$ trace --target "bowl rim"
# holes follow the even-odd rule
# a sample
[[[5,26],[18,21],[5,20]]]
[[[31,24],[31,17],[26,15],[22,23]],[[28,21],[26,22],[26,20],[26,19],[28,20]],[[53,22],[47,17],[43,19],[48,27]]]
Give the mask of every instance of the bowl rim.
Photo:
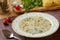
[[[47,13],[37,12],[28,12],[30,13],[26,13],[15,18],[15,19],[12,23],[12,29],[18,34],[22,36],[33,38],[38,38],[48,36],[54,33],[58,30],[59,26],[59,21],[53,16]],[[27,18],[29,15],[33,15],[32,16],[36,15],[40,15],[41,16],[42,15],[48,18],[49,18],[53,25],[51,28],[49,32],[49,29],[47,32],[40,34],[40,33],[35,35],[35,36],[24,32],[19,29],[20,30],[16,30],[19,28],[14,27],[18,25],[18,23],[16,24],[15,25],[16,21],[17,21],[21,20],[21,16],[23,18],[24,17],[25,19],[25,15]],[[55,24],[55,27],[52,27],[54,26]],[[54,25],[53,23],[54,21]],[[52,20],[52,18],[53,18],[53,19]],[[18,19],[19,19],[20,20],[18,20]],[[53,21],[53,22],[52,23],[52,21]],[[56,23],[57,23],[58,24],[56,24]],[[20,32],[19,33],[19,31],[20,31]]]

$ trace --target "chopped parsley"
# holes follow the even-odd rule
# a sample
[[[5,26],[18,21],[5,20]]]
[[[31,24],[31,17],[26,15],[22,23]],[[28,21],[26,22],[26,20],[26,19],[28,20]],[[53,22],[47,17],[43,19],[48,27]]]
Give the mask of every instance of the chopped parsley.
[[[35,7],[39,7],[42,6],[42,0],[22,0],[22,2],[24,6],[24,7],[26,10],[26,11]]]

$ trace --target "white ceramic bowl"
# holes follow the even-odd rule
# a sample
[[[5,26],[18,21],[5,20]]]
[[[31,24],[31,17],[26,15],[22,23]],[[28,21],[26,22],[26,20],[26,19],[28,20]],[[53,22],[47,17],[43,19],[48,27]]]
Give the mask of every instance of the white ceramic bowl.
[[[31,13],[26,13],[17,17],[13,22],[12,25],[13,30],[18,34],[26,37],[36,38],[48,36],[56,32],[59,27],[59,23],[57,19],[53,16],[46,13],[34,12],[29,12]],[[52,28],[51,26],[50,30],[46,31],[46,32],[33,35],[25,32],[20,29],[19,24],[21,20],[27,17],[28,17],[32,16],[30,17],[35,16],[41,16],[47,19],[52,23]]]

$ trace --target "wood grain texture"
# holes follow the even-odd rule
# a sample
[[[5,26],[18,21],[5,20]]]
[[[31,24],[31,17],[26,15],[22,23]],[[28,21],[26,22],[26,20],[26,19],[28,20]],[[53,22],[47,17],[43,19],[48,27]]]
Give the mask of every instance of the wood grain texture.
[[[13,7],[11,6],[11,2],[14,0],[8,0],[8,3],[10,12],[8,14],[4,15],[0,15],[0,19],[6,18],[9,17],[17,16],[24,13],[25,12],[27,11],[24,9],[18,11]],[[30,9],[29,12],[38,12],[43,11],[54,10],[60,9],[60,6],[53,6],[48,8],[44,7],[41,7]],[[17,0],[18,2],[20,1],[18,0]],[[0,11],[0,13],[1,13],[1,12]]]

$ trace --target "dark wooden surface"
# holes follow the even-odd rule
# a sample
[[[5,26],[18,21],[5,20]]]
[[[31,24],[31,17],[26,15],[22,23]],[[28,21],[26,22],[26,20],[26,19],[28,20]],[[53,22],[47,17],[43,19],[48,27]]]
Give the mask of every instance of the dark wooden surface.
[[[42,38],[34,38],[36,39],[24,37],[19,35],[15,33],[11,27],[11,23],[9,26],[5,26],[2,24],[2,20],[0,20],[0,40],[16,40],[14,39],[6,39],[2,32],[3,29],[5,29],[9,30],[15,34],[15,35],[23,40],[60,40],[60,28],[57,30],[58,31],[53,34],[49,36]],[[59,21],[60,23],[60,10],[55,10],[57,11],[47,11],[46,13],[50,14],[56,17]]]

